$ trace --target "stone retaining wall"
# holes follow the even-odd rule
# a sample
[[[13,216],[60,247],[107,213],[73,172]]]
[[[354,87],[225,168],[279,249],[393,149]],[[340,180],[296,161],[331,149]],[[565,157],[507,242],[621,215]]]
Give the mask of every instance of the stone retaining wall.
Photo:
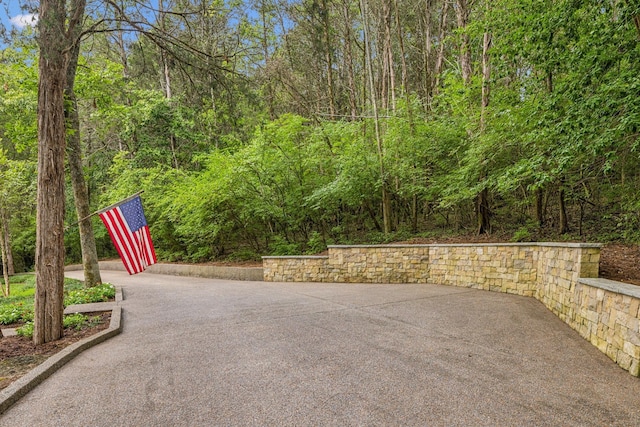
[[[436,284],[460,286],[515,294],[532,297],[535,293],[538,248],[530,245],[497,244],[495,245],[451,245],[431,246],[429,255],[430,259],[430,273],[428,281]]]
[[[294,282],[329,282],[333,281],[328,266],[328,256],[287,256],[285,257],[263,257],[263,277],[265,281]]]
[[[640,331],[639,327],[640,319],[640,287],[605,279],[579,279],[573,294],[571,318],[564,320],[584,338],[589,341],[624,369],[629,371],[633,376],[640,376]]]
[[[263,257],[264,280],[284,282],[409,283],[428,283],[467,287],[534,297],[581,335],[631,374],[640,377],[640,287],[597,278],[601,245],[569,243],[527,243],[523,244],[411,245],[330,246],[326,257]]]

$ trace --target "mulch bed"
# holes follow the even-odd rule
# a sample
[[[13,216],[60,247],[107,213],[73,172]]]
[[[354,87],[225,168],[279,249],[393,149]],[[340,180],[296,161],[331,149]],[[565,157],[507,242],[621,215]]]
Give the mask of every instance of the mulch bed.
[[[600,262],[600,277],[632,284],[640,286],[640,245],[608,244],[602,248]]]
[[[50,357],[68,346],[82,339],[97,333],[108,328],[111,316],[111,311],[100,313],[89,313],[90,317],[100,316],[100,322],[96,325],[78,330],[74,328],[65,328],[63,338],[56,341],[37,346],[33,344],[32,339],[24,337],[18,336],[5,337],[0,339],[0,390],[4,389],[14,381],[24,375]],[[2,329],[23,326],[20,324],[14,325],[3,325]]]

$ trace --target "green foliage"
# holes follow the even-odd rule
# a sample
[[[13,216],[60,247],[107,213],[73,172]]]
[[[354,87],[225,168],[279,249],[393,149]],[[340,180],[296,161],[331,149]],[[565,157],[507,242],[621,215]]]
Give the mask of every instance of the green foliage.
[[[20,336],[28,338],[32,338],[33,336],[34,329],[34,325],[32,321],[29,321],[22,326],[16,329],[16,333]]]
[[[322,252],[327,249],[327,245],[324,240],[321,234],[316,231],[312,232],[306,245],[308,254],[316,254]]]
[[[69,291],[65,297],[64,304],[66,306],[74,304],[80,304],[100,302],[106,302],[115,297],[115,288],[112,284],[104,283],[103,284],[97,285],[93,287],[74,290]]]
[[[533,235],[533,231],[537,226],[533,223],[528,223],[527,225],[522,227],[515,231],[511,240],[513,242],[528,242],[532,240]]]
[[[33,320],[33,304],[26,304],[22,302],[15,302],[10,304],[4,304],[0,305],[0,324],[9,324],[21,322],[25,322]]]
[[[74,329],[78,331],[84,328],[93,326],[99,323],[101,319],[100,316],[96,316],[90,317],[81,313],[64,315],[63,320],[63,327],[65,328]],[[32,321],[29,321],[22,326],[16,329],[16,333],[20,336],[28,338],[33,338],[33,333],[34,325]]]
[[[11,277],[10,280],[11,285],[18,285],[15,291],[18,293],[32,293],[35,286],[35,274],[18,274]],[[0,283],[4,283],[4,277],[0,277]]]
[[[275,256],[299,255],[301,250],[299,244],[288,242],[279,236],[275,236],[271,245],[272,249],[270,255]]]
[[[0,298],[0,324],[7,324],[27,322],[33,320],[33,310],[35,286],[35,275],[19,275],[14,277],[11,286],[12,295],[8,298]],[[90,288],[84,288],[83,283],[75,279],[65,278],[65,294],[64,305],[79,304],[107,301],[115,297],[115,289],[113,285],[109,284],[104,284]]]
[[[11,278],[10,282],[11,286],[11,295],[8,297],[0,297],[0,324],[9,324],[28,321],[33,319],[33,301],[35,290],[35,275],[18,275]]]
[[[78,330],[82,329],[82,328],[89,320],[88,316],[81,313],[77,313],[73,314],[65,315],[63,319],[63,327],[68,328],[72,328]]]
[[[362,16],[356,6],[328,2],[321,12],[310,4],[294,8],[277,3],[218,2],[204,12],[189,2],[174,2],[165,23],[177,39],[206,53],[206,60],[183,48],[167,61],[147,39],[138,39],[120,49],[100,31],[87,37],[76,80],[86,176],[94,210],[142,190],[146,215],[160,260],[198,262],[216,259],[258,259],[261,254],[317,253],[334,243],[383,243],[423,235],[467,233],[476,229],[476,200],[486,191],[494,229],[521,241],[552,235],[559,221],[561,194],[574,232],[563,238],[640,242],[640,137],[640,47],[636,22],[639,11],[634,2],[595,2],[560,0],[470,2],[469,26],[461,28],[446,20],[444,39],[436,32],[444,2],[436,0],[425,16],[417,3],[402,4],[389,20],[370,20],[376,85],[372,94],[363,78]],[[27,39],[1,49],[0,63],[0,199],[7,212],[14,256],[21,271],[33,267],[35,250],[37,52]],[[457,62],[463,36],[469,36],[474,75],[464,83]],[[116,257],[107,232],[98,219],[94,219],[99,256]],[[485,31],[493,36],[489,53],[491,78],[483,83],[481,46]],[[67,261],[81,259],[77,235],[66,233]],[[390,205],[392,233],[383,233],[382,203]],[[375,38],[386,33],[385,23],[391,24],[391,59],[381,50],[388,42]],[[378,151],[372,105],[377,100],[381,147]],[[75,222],[72,195],[68,192],[66,223]],[[446,60],[441,71],[432,68],[441,47]],[[482,85],[490,89],[489,105],[481,107]],[[170,75],[172,96],[166,97],[165,64]],[[389,84],[391,64],[395,73],[395,91]],[[390,200],[382,200],[383,188]]]

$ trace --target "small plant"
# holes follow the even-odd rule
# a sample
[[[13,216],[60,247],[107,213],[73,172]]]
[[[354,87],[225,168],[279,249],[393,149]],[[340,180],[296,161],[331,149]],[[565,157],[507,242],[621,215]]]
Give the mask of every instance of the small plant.
[[[16,329],[16,331],[17,335],[29,338],[32,338],[33,336],[34,325],[32,321],[31,321]]]
[[[96,316],[90,317],[80,313],[65,315],[63,319],[63,328],[72,328],[79,331],[85,327],[89,327],[97,325],[101,322],[101,316]],[[16,329],[17,335],[28,338],[32,338],[33,336],[34,324],[32,320],[27,322],[22,326]]]
[[[512,242],[523,242],[530,241],[531,239],[531,234],[528,228],[526,227],[522,227],[516,231],[511,239]]]
[[[82,304],[108,301],[115,297],[115,286],[106,283],[89,288],[85,288],[69,291],[64,301],[65,306],[76,304]]]
[[[80,280],[66,277],[64,279],[64,288],[66,292],[74,290],[78,290],[85,289],[84,282]]]
[[[81,330],[83,326],[89,322],[89,316],[79,313],[73,314],[65,315],[63,319],[63,326],[66,328],[73,328],[77,330]]]
[[[529,242],[535,240],[535,230],[539,227],[536,223],[528,220],[526,224],[515,231],[511,239],[512,242]]]

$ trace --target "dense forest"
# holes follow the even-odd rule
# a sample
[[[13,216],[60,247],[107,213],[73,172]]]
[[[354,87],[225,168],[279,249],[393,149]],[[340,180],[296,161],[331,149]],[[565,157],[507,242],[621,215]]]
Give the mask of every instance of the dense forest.
[[[77,127],[69,114],[67,153],[76,148],[68,142],[77,139],[82,156],[82,170],[92,211],[142,190],[146,214],[159,258],[166,261],[246,260],[269,254],[319,253],[329,244],[386,242],[438,236],[488,234],[512,241],[565,240],[640,243],[640,4],[631,0],[232,0],[107,0],[87,3],[70,110],[77,112]],[[6,28],[0,54],[0,223],[4,265],[9,257],[18,270],[33,269],[36,239],[38,60],[37,30],[29,26]],[[81,260],[71,161],[67,168],[65,245],[68,263]],[[116,255],[104,227],[94,218],[99,257]]]

